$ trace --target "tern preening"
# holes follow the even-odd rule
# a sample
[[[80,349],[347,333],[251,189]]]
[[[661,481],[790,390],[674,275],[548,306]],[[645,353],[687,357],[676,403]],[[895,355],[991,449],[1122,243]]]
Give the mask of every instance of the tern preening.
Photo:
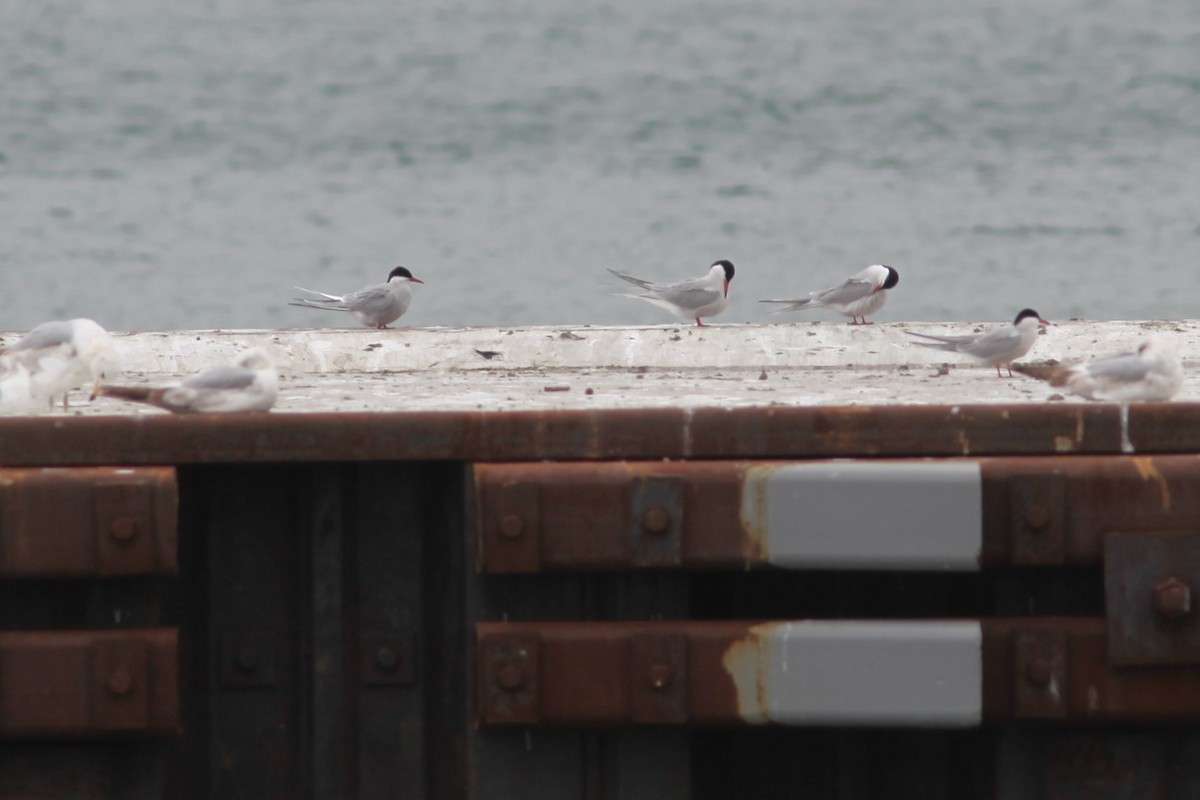
[[[879,311],[886,304],[888,290],[897,285],[899,280],[898,270],[890,266],[878,264],[870,266],[836,286],[823,290],[812,292],[805,298],[760,300],[764,303],[786,304],[783,308],[777,309],[773,313],[804,310],[812,308],[828,308],[852,318],[851,324],[868,324],[866,317]]]
[[[612,274],[638,287],[644,291],[622,295],[640,299],[665,309],[684,320],[694,320],[698,326],[704,326],[700,318],[714,316],[726,309],[729,287],[735,273],[735,266],[729,260],[719,260],[713,263],[705,276],[666,284],[659,284],[629,275],[610,268]]]
[[[1070,393],[1090,399],[1109,400],[1119,402],[1144,401],[1167,401],[1178,392],[1183,382],[1183,369],[1180,355],[1171,344],[1160,338],[1152,337],[1143,341],[1136,350],[1102,357],[1084,364],[1072,366],[1054,365],[1019,365],[1014,368],[1019,372],[1045,381],[1052,386],[1066,389]]]

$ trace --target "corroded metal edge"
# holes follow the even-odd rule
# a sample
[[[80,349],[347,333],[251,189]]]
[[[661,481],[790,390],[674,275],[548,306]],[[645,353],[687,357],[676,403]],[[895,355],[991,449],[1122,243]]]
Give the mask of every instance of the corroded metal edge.
[[[1191,452],[1200,451],[1200,404],[1149,404],[1127,407],[1110,404],[1058,404],[1051,406],[1008,405],[758,408],[639,409],[472,413],[452,412],[199,415],[0,419],[0,465],[167,464],[233,462],[416,460],[475,460],[789,457],[1026,455]]]

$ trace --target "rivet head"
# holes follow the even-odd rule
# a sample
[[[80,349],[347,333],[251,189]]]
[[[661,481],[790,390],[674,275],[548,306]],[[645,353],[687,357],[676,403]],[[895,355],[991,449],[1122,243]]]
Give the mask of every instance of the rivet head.
[[[375,655],[375,661],[378,667],[383,670],[388,671],[394,670],[399,663],[399,655],[392,647],[382,646],[377,651]]]
[[[1189,584],[1177,577],[1171,576],[1159,581],[1154,588],[1153,605],[1158,614],[1163,618],[1169,620],[1176,620],[1192,614],[1192,607],[1191,590]]]
[[[1050,524],[1050,514],[1048,509],[1044,505],[1038,504],[1033,504],[1026,509],[1025,514],[1025,519],[1027,527],[1033,530],[1038,531],[1044,530]]]
[[[117,541],[129,541],[136,535],[136,525],[133,519],[127,516],[120,516],[114,518],[109,522],[108,529],[110,536]]]
[[[521,517],[516,514],[506,514],[500,521],[499,526],[499,530],[502,536],[512,539],[521,536],[524,530],[524,523]]]
[[[521,687],[524,683],[524,672],[518,665],[511,663],[506,663],[500,667],[497,673],[497,679],[501,687],[509,691],[513,691]]]
[[[1026,678],[1032,684],[1039,686],[1046,686],[1050,684],[1053,673],[1053,664],[1049,658],[1043,656],[1039,656],[1032,659],[1028,664],[1026,668]]]
[[[646,674],[647,685],[656,690],[662,690],[668,687],[672,682],[674,675],[674,671],[669,665],[661,663],[655,663],[648,668]]]
[[[670,515],[666,509],[661,506],[652,506],[644,512],[643,519],[643,526],[645,530],[651,533],[662,533],[668,529],[670,522]]]
[[[257,647],[250,645],[244,645],[238,648],[236,659],[237,666],[242,670],[246,672],[253,672],[258,668],[261,659],[261,655]]]
[[[124,695],[128,694],[132,691],[134,683],[133,678],[129,671],[124,668],[118,668],[108,677],[107,686],[109,692],[115,695]]]

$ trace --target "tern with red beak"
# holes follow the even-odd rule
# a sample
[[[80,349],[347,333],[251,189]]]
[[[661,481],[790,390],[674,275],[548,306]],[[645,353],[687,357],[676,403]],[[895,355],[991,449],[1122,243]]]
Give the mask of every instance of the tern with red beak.
[[[1039,324],[1051,324],[1032,309],[1026,308],[1018,313],[1012,324],[984,333],[955,336],[944,336],[905,331],[911,336],[918,337],[930,341],[913,341],[918,345],[935,349],[966,354],[985,364],[996,368],[998,377],[1002,377],[1000,367],[1005,366],[1012,378],[1012,362],[1028,353],[1039,334]]]

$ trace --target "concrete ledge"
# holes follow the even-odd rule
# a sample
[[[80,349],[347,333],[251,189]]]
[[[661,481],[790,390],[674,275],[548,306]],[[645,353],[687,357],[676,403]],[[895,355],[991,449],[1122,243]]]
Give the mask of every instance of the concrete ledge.
[[[164,383],[229,360],[248,347],[262,346],[274,355],[280,367],[283,388],[277,410],[304,412],[349,411],[486,411],[671,407],[720,407],[917,404],[1036,403],[1058,398],[1048,386],[1028,378],[996,379],[994,372],[963,357],[912,345],[905,331],[964,333],[1001,323],[885,323],[862,327],[824,321],[795,324],[623,327],[446,328],[181,331],[114,334],[126,366],[123,383]],[[1184,356],[1189,376],[1177,400],[1200,399],[1200,383],[1191,375],[1200,346],[1200,320],[1131,322],[1069,322],[1046,328],[1026,360],[1076,361],[1133,347],[1150,333],[1171,338]],[[89,403],[77,394],[73,414],[161,413],[108,398]],[[489,360],[476,351],[500,353]],[[5,342],[21,336],[4,333]]]

